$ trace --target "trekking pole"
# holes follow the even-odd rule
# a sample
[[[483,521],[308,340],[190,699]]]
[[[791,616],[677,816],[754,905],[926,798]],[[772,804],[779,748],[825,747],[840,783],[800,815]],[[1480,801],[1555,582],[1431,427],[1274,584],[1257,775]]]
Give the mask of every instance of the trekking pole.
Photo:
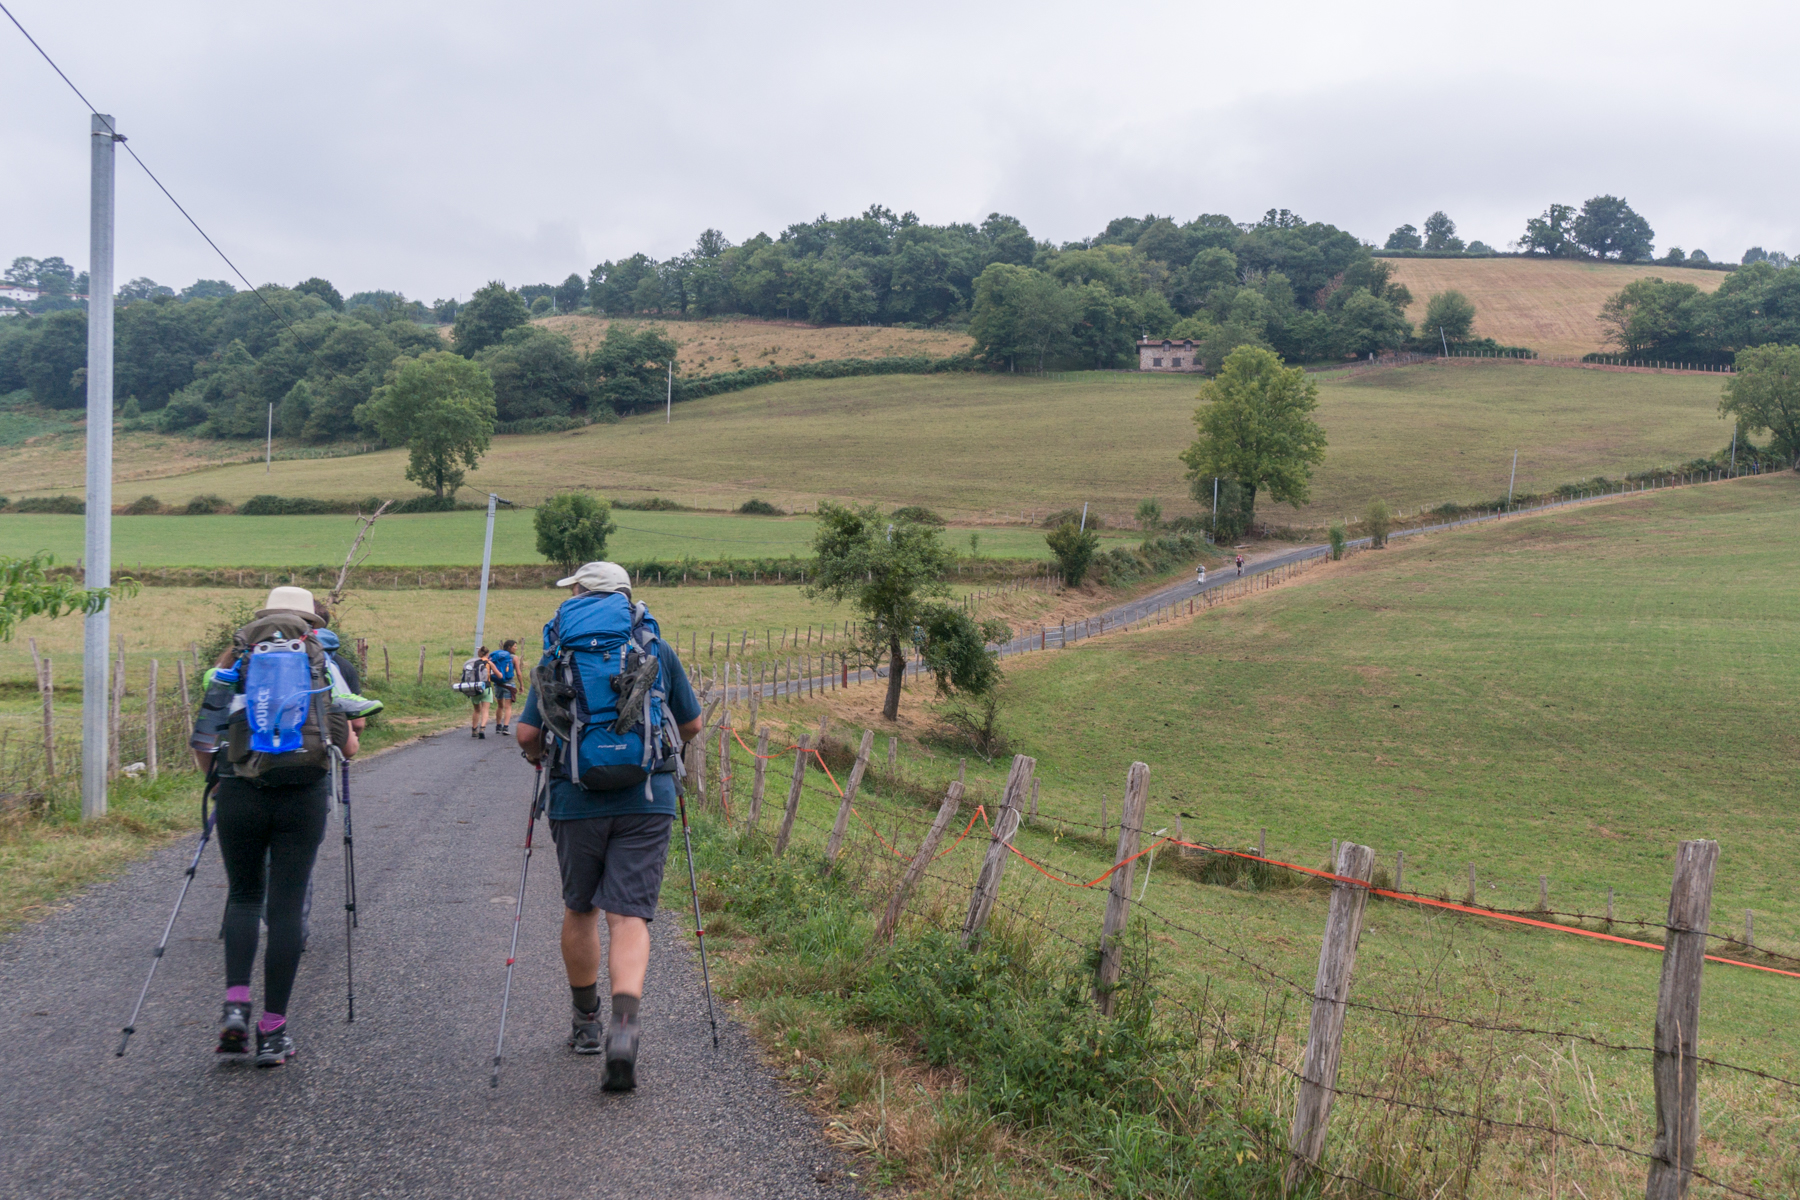
[[[182,906],[196,873],[198,865],[212,833],[216,814],[209,809],[208,801],[215,783],[210,780],[201,793],[203,819],[202,838],[187,869],[176,903],[159,942],[152,952],[152,964],[127,1024],[123,1027],[121,1039],[114,1056],[124,1056],[130,1038],[135,1031],[136,1022]]]
[[[703,985],[705,992],[714,1049],[718,1049],[719,1041],[704,940],[704,932],[699,902],[691,839],[686,813],[684,795],[677,791],[678,807],[682,825],[694,907],[697,940],[703,973]]]
[[[536,821],[544,805],[545,783],[542,764],[536,766],[533,796],[528,822],[520,881],[517,895],[511,945],[506,963],[506,975],[490,1088],[498,1087],[507,1014],[516,958],[516,951]]]
[[[359,926],[356,909],[353,836],[349,796],[347,763],[334,745],[331,750],[331,775],[337,802],[341,803],[344,829],[343,838],[345,874],[347,1023],[354,1023],[354,987],[353,976],[352,931]]]

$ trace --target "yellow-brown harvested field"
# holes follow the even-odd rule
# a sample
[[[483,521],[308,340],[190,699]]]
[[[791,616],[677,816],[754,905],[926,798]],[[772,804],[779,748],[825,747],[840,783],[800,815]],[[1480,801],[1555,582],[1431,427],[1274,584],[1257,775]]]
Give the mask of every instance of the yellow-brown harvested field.
[[[759,366],[792,366],[814,361],[905,356],[947,357],[970,350],[973,340],[960,331],[922,330],[871,326],[816,326],[795,322],[732,318],[722,319],[658,321],[628,320],[627,327],[654,325],[678,343],[677,371],[692,378]],[[583,353],[600,344],[613,320],[578,313],[539,319],[536,323],[565,334]]]
[[[1633,280],[1653,276],[1690,283],[1709,293],[1727,278],[1724,272],[1673,267],[1511,258],[1487,259],[1384,259],[1395,267],[1395,279],[1409,288],[1415,300],[1406,315],[1415,325],[1423,321],[1428,297],[1453,288],[1465,294],[1476,306],[1475,334],[1508,345],[1527,346],[1545,355],[1579,355],[1607,349],[1597,317],[1606,299]]]

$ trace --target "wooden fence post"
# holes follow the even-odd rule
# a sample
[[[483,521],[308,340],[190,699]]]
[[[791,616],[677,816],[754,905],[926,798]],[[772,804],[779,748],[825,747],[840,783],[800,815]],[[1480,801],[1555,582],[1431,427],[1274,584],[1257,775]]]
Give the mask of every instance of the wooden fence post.
[[[802,791],[809,751],[807,738],[802,734],[796,747],[796,758],[788,797],[781,824],[779,828],[774,853],[776,857],[782,857],[788,845]]]
[[[756,684],[750,694],[750,727],[753,732],[757,730],[759,719],[759,711],[760,701],[763,685],[763,667],[759,665],[757,671]]]
[[[1396,864],[1393,888],[1396,892],[1403,891],[1404,865],[1404,850],[1397,852]]]
[[[866,769],[873,743],[874,733],[873,729],[864,731],[857,757],[851,773],[831,832],[826,851],[826,860],[829,865],[835,863],[841,849],[853,802]]]
[[[911,892],[936,854],[937,849],[960,805],[964,789],[961,781],[952,781],[948,786],[945,797],[934,821],[906,870],[875,933],[875,940],[882,943],[891,940],[897,926],[900,915]]]
[[[384,670],[384,680],[388,688],[391,688],[391,660],[389,655],[388,648],[384,642],[382,647]]]
[[[191,720],[194,714],[190,699],[190,691],[186,666],[186,662],[178,655],[176,662],[183,717],[184,720]]]
[[[125,680],[126,660],[124,639],[122,634],[119,639],[119,651],[115,668],[111,700],[109,745],[108,750],[108,779],[116,777],[120,769],[120,746],[122,727],[122,703],[125,690]]]
[[[1710,839],[1680,842],[1668,910],[1665,949],[1655,1024],[1653,1074],[1656,1125],[1645,1195],[1647,1200],[1677,1200],[1684,1194],[1694,1165],[1699,1129],[1698,1099],[1697,1024],[1713,880],[1719,845]]]
[[[157,710],[159,663],[154,657],[150,662],[147,692],[147,745],[146,762],[148,778],[155,780],[159,775]]]
[[[47,776],[55,777],[53,686],[52,658],[45,656],[41,664],[40,685],[42,695],[44,746]]]
[[[887,764],[888,773],[891,778],[894,774],[896,769],[897,753],[897,737],[890,736],[888,749]]]
[[[1368,892],[1367,888],[1340,880],[1333,882],[1326,926],[1321,948],[1307,1045],[1302,1063],[1302,1077],[1290,1134],[1291,1160],[1285,1175],[1290,1189],[1301,1176],[1306,1165],[1318,1163],[1324,1147],[1339,1065],[1345,1012]],[[1341,877],[1367,882],[1371,876],[1375,854],[1370,848],[1345,841],[1339,849],[1334,872]]]
[[[1039,796],[1038,783],[1034,775],[1031,785],[1029,816],[1030,823],[1035,825],[1038,817],[1038,800]]]
[[[730,802],[729,741],[731,734],[728,708],[720,721],[719,732],[718,788],[721,812],[730,821]]]
[[[419,661],[417,679],[417,686],[422,688],[424,679],[427,649],[425,645],[421,645],[419,657]]]
[[[1113,871],[1104,915],[1099,968],[1095,991],[1098,1004],[1104,1016],[1114,1015],[1116,988],[1122,968],[1123,948],[1120,936],[1128,924],[1130,898],[1135,862],[1126,862],[1138,853],[1147,798],[1149,771],[1147,764],[1135,761],[1128,769],[1115,862],[1126,864]]]
[[[750,807],[747,819],[747,831],[752,834],[756,832],[760,819],[760,815],[765,789],[769,730],[765,727],[759,731],[755,753],[756,758],[753,770],[753,781]]]
[[[962,942],[965,946],[984,927],[996,899],[1008,856],[1008,846],[1019,825],[1022,799],[1035,770],[1036,760],[1024,755],[1015,755],[1003,795],[1002,806],[992,819],[992,831],[989,846],[974,888],[962,931]]]

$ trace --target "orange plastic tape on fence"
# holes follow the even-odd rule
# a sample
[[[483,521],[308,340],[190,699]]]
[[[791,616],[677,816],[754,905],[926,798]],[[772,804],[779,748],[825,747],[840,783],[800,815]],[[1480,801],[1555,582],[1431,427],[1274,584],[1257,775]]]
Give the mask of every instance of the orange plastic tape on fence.
[[[1663,945],[1473,907],[1374,887],[1368,882],[1253,854],[1189,842],[1175,842],[1179,845],[1211,853],[1270,864],[1317,877],[1362,887],[1378,896],[1504,922],[1551,930],[1608,942],[1663,952]],[[1800,979],[1800,973],[1706,954],[1705,960]]]

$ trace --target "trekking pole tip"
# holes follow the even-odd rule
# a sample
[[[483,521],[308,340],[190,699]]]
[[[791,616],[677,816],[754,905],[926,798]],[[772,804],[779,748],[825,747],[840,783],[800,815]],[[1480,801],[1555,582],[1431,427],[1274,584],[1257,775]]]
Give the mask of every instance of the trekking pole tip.
[[[123,1057],[126,1053],[127,1045],[131,1036],[135,1031],[133,1026],[123,1027],[121,1039],[115,1053],[115,1057]]]

